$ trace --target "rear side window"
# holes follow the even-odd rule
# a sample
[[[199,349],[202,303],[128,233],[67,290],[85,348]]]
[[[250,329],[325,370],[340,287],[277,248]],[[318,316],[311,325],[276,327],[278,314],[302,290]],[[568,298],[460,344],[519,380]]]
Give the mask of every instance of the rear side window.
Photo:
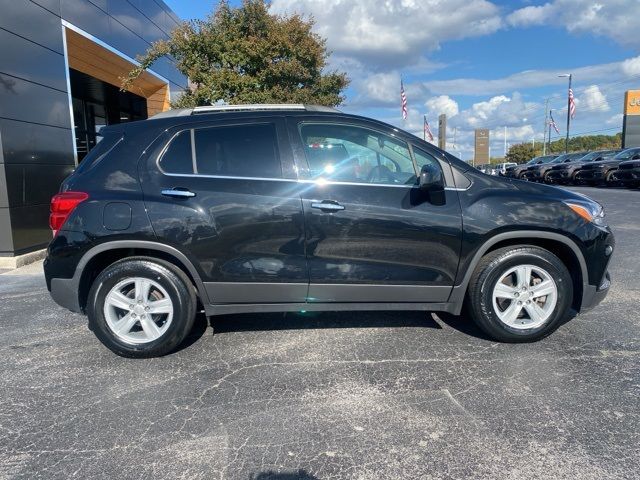
[[[282,171],[277,149],[275,125],[270,124],[201,128],[183,131],[174,137],[160,160],[160,166],[165,173],[176,174],[193,174],[223,176],[271,178],[282,178]]]
[[[79,164],[75,171],[77,173],[82,173],[96,165],[103,159],[109,155],[120,142],[123,138],[122,133],[108,134],[101,139],[94,148],[93,147]]]
[[[190,129],[177,134],[172,140],[164,154],[160,163],[161,167],[166,173],[181,174],[194,174],[193,167],[191,145],[191,140]]]

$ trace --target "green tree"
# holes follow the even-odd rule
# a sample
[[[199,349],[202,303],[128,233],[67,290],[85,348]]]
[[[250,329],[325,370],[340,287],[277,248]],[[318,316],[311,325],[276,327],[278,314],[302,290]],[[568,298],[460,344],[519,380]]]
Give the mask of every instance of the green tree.
[[[205,20],[193,20],[182,24],[172,32],[169,39],[156,41],[145,54],[137,58],[140,64],[123,81],[123,87],[129,86],[142,72],[163,56],[173,57],[179,70],[190,79],[191,88],[171,105],[177,108],[207,105],[220,101],[236,104],[259,103],[301,103],[337,106],[344,100],[342,93],[350,81],[344,72],[325,71],[329,55],[324,39],[312,31],[313,19],[306,19],[299,15],[283,16],[269,14],[267,2],[260,0],[243,0],[242,5],[236,8],[230,6],[227,0],[222,0],[215,11]]]
[[[538,150],[533,147],[531,143],[522,143],[518,144],[511,145],[505,159],[508,162],[514,162],[520,164],[525,163],[539,154]]]

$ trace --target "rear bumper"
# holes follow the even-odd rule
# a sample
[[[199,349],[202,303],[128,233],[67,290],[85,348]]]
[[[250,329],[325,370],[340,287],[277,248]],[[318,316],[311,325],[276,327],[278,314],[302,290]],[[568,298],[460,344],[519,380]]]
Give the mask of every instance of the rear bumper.
[[[59,305],[71,311],[78,313],[83,313],[79,303],[78,290],[78,282],[74,279],[52,278],[50,284],[50,294],[53,300]]]

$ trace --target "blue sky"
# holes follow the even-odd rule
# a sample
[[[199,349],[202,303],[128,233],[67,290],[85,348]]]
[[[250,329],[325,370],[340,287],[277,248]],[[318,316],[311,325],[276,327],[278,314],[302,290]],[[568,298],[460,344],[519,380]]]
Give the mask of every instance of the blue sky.
[[[544,104],[547,97],[563,136],[566,111],[566,79],[558,78],[558,73],[573,73],[578,112],[572,123],[572,134],[593,133],[613,134],[621,130],[624,90],[640,87],[640,41],[634,21],[640,18],[640,1],[632,0],[385,0],[271,0],[271,11],[282,14],[294,12],[313,15],[316,20],[316,31],[325,37],[332,54],[331,67],[346,71],[352,81],[343,110],[384,120],[421,135],[423,114],[427,116],[435,132],[439,112],[449,115],[448,149],[464,159],[472,158],[473,128],[490,128],[492,155],[500,156],[504,148],[504,129],[506,125],[508,143],[542,140],[544,124]],[[183,19],[204,18],[217,2],[198,0],[164,0]],[[402,75],[411,112],[407,121],[401,120],[399,104],[399,84]],[[456,128],[455,145],[452,137]]]

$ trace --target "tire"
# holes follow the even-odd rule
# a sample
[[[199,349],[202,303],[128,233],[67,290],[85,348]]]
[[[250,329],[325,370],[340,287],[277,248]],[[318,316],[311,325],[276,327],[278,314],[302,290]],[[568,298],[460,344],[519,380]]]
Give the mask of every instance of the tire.
[[[103,270],[94,281],[90,290],[87,305],[87,312],[90,328],[101,342],[110,350],[120,356],[131,358],[145,358],[161,356],[171,352],[184,340],[193,327],[197,305],[195,289],[187,275],[175,265],[165,261],[148,257],[132,257],[115,262]],[[153,304],[155,300],[163,303]],[[138,291],[147,293],[138,295]]]
[[[504,342],[513,343],[531,342],[544,338],[555,330],[567,316],[573,297],[573,286],[571,277],[566,267],[555,255],[544,249],[532,246],[512,246],[493,251],[482,258],[472,276],[468,287],[466,303],[469,313],[480,328],[493,339]],[[555,287],[555,292],[543,297],[529,297],[536,287],[523,291],[520,285],[514,284],[518,273],[514,273],[507,278],[514,280],[513,285],[508,287],[502,281],[505,274],[520,266],[531,266],[533,272],[530,276],[531,284],[550,279],[552,283],[544,284]],[[500,282],[514,297],[497,299],[494,303],[494,290]],[[498,316],[509,317],[509,313],[518,310],[522,312],[509,323]],[[534,313],[545,310],[545,316],[541,315],[536,323],[536,317],[529,314],[531,308]],[[518,298],[523,299],[522,306],[518,305]],[[500,289],[500,295],[504,295],[504,289]],[[540,306],[540,302],[544,302],[544,306]],[[513,310],[509,310],[513,303]]]

